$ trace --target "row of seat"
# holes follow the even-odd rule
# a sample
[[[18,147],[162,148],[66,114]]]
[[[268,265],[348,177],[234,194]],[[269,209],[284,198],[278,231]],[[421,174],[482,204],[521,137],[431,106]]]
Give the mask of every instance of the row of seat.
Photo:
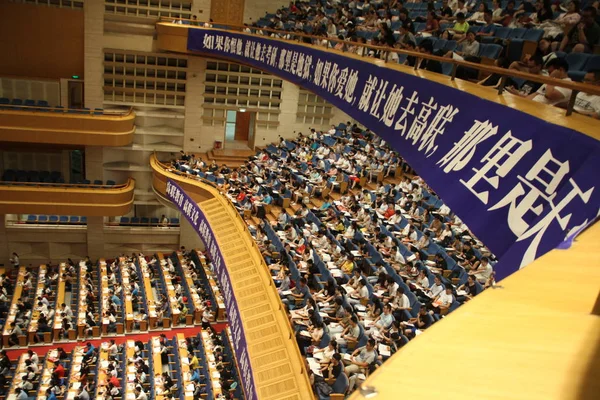
[[[71,108],[66,108],[62,106],[50,106],[48,102],[44,100],[36,100],[28,99],[24,100],[17,98],[10,99],[4,97],[0,99],[0,109],[17,110],[26,110],[24,111],[32,110],[45,112],[49,111],[58,112],[62,112],[76,114],[99,115],[103,115],[105,111],[101,108],[94,108],[96,109],[84,108],[77,109]]]
[[[121,217],[119,223],[120,226],[164,226],[161,222],[159,218],[151,217],[153,218],[143,217]],[[179,218],[170,218],[168,223],[165,225],[168,226],[179,226],[180,222]]]
[[[70,216],[42,215],[28,214],[26,221],[27,224],[54,224],[87,225],[87,216]]]
[[[57,171],[32,171],[7,169],[2,176],[2,182],[33,183],[49,183],[64,184],[65,180],[62,176],[61,172]],[[105,184],[103,180],[97,180],[91,181],[86,179],[80,180],[71,179],[69,183],[72,184],[102,186],[115,186],[116,182],[112,180],[107,180]]]

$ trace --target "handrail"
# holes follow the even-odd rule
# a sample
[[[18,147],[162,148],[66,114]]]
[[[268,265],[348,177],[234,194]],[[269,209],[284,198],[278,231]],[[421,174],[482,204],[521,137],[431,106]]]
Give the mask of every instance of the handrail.
[[[126,110],[121,111],[117,110],[93,109],[66,108],[62,107],[40,106],[32,106],[8,104],[0,104],[0,111],[20,111],[43,112],[63,113],[68,114],[80,115],[103,116],[120,116],[122,117],[130,115],[133,111],[133,107],[130,107]]]
[[[122,189],[128,187],[130,184],[131,178],[126,183],[115,185],[98,185],[91,183],[88,184],[84,183],[77,184],[65,183],[56,183],[34,182],[27,182],[5,181],[0,181],[0,187],[15,186],[21,186],[47,188],[54,188],[77,189]]]
[[[165,164],[157,159],[156,152],[154,152],[150,160],[151,165],[154,162],[167,171],[182,177],[187,180],[197,182],[206,183],[211,187],[218,190],[222,204],[224,203],[228,205],[229,211],[234,215],[236,219],[241,225],[244,231],[245,235],[242,235],[246,241],[261,257],[257,257],[260,267],[262,267],[264,272],[270,270],[261,254],[256,241],[252,238],[247,225],[240,215],[238,211],[230,200],[217,185],[196,175],[190,175],[177,170]],[[279,306],[276,311],[278,311],[282,316],[290,333],[294,331],[289,323],[289,319],[280,300],[279,301]],[[277,299],[280,299],[279,295],[275,286],[270,279],[269,286]],[[306,366],[303,364],[299,366],[300,370],[300,374],[307,378]],[[302,357],[300,351],[296,343],[295,342],[293,347],[297,356],[301,361]]]
[[[172,22],[174,18],[161,17],[158,23],[167,23],[173,26],[180,26],[188,28],[203,29],[209,29],[221,31],[228,29],[214,28],[211,25],[216,25],[226,27],[233,31],[240,31],[246,34],[260,37],[265,36],[254,32],[267,32],[287,36],[293,36],[297,38],[307,38],[319,40],[326,40],[330,42],[342,43],[348,46],[356,46],[374,50],[378,50],[386,52],[386,58],[379,60],[387,64],[390,53],[402,54],[422,59],[433,60],[453,64],[453,69],[451,79],[454,80],[457,66],[461,66],[492,74],[497,74],[502,76],[502,81],[499,88],[499,95],[503,92],[505,81],[507,77],[515,77],[543,84],[548,84],[573,90],[573,97],[579,92],[583,92],[591,94],[600,95],[600,87],[593,85],[542,76],[514,70],[510,70],[488,65],[484,65],[466,61],[455,60],[451,58],[436,56],[413,51],[395,49],[387,46],[379,46],[327,37],[326,38],[297,32],[231,24],[211,23],[209,27],[193,25],[191,23],[202,25],[203,22],[195,21],[184,19],[177,19],[183,21],[189,21],[191,24],[179,25]],[[271,38],[287,42],[298,42],[299,40],[288,39],[281,37]],[[331,51],[343,53],[348,53],[348,50],[327,49],[327,51]],[[306,43],[301,43],[307,46],[314,46]],[[362,57],[368,57],[364,51]]]

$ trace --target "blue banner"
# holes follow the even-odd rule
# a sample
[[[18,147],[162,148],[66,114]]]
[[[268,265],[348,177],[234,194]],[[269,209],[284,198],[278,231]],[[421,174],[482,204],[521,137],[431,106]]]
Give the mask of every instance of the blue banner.
[[[240,313],[230,279],[219,244],[204,214],[196,202],[184,192],[178,184],[170,179],[167,181],[166,192],[167,198],[175,204],[201,238],[209,255],[219,282],[227,311],[228,319],[232,336],[232,343],[236,355],[242,386],[247,400],[257,399],[256,390]]]
[[[566,128],[551,124],[532,116],[456,89],[369,62],[341,55],[316,46],[301,45],[270,38],[210,29],[190,28],[188,39],[188,50],[253,66],[313,91],[385,139],[417,172],[438,195],[469,227],[475,234],[500,260],[496,267],[496,279],[502,279],[554,248],[574,229],[593,220],[598,215],[600,200],[597,169],[600,164],[600,146],[597,140]],[[599,123],[590,119],[590,125]]]

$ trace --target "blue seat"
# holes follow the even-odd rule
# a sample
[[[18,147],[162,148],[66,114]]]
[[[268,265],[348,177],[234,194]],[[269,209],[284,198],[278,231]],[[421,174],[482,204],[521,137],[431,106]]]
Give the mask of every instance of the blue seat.
[[[81,182],[86,185],[92,184],[91,183],[91,181],[86,179]]]
[[[140,224],[140,218],[138,217],[132,217],[131,219],[131,223],[132,225],[136,225]]]
[[[40,107],[49,107],[49,103],[47,101],[43,100],[38,100],[37,102],[37,106]]]
[[[23,101],[22,99],[14,98],[13,100],[12,98],[11,105],[19,106],[23,105]]]
[[[525,34],[527,30],[526,28],[515,28],[511,30],[508,35],[508,39],[522,39]]]
[[[522,40],[537,42],[539,42],[542,38],[544,34],[544,30],[540,29],[527,29],[522,38]]]
[[[120,220],[120,225],[129,225],[130,223],[130,218],[128,217],[121,217]]]
[[[30,215],[32,214],[28,215],[26,223],[33,223],[37,222],[37,215]]]
[[[141,220],[141,224],[144,225],[148,225],[150,221],[149,218],[145,217],[142,217]]]
[[[69,219],[69,223],[72,224],[78,224],[79,222],[79,216],[70,216]]]
[[[80,219],[80,223],[83,224],[87,224],[87,217],[85,216],[81,216]]]
[[[178,226],[180,223],[179,218],[171,218],[170,220],[170,224],[173,225],[174,225]]]
[[[68,223],[69,221],[69,217],[67,216],[60,216],[59,219],[59,223],[64,224]]]
[[[107,180],[106,183],[106,185],[111,186],[112,186],[116,185],[115,181],[109,180]]]
[[[338,377],[332,386],[332,393],[339,394],[346,394],[347,391],[349,387],[349,380],[347,376],[343,371]]]
[[[39,215],[38,219],[38,223],[47,223],[48,221],[48,216],[44,215]]]
[[[25,106],[31,107],[35,107],[36,103],[36,101],[31,99],[26,99],[23,104]]]
[[[159,219],[157,218],[151,218],[150,220],[150,224],[154,226],[155,225],[159,225]]]
[[[0,105],[9,105],[10,103],[10,99],[2,97],[1,99],[0,97]]]
[[[92,184],[97,185],[103,185],[103,181],[101,180],[94,180],[94,183]]]
[[[58,216],[57,216],[51,215],[53,216],[49,216],[49,222],[52,223],[58,223],[59,219]]]
[[[591,57],[591,55],[584,53],[568,53],[565,58],[569,65],[569,72],[574,71],[585,71],[586,64]]]
[[[480,47],[480,57],[484,57],[492,59],[497,59],[500,54],[502,50],[502,46],[501,45],[493,44],[481,44]]]
[[[585,67],[586,71],[595,71],[600,69],[600,55],[592,55],[588,60]]]

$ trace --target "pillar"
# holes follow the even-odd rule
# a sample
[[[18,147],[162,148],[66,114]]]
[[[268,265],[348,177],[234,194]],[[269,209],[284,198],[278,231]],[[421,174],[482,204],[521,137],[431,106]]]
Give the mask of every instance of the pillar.
[[[104,217],[87,217],[87,243],[88,255],[93,262],[100,258],[106,256],[105,251],[104,224]]]

